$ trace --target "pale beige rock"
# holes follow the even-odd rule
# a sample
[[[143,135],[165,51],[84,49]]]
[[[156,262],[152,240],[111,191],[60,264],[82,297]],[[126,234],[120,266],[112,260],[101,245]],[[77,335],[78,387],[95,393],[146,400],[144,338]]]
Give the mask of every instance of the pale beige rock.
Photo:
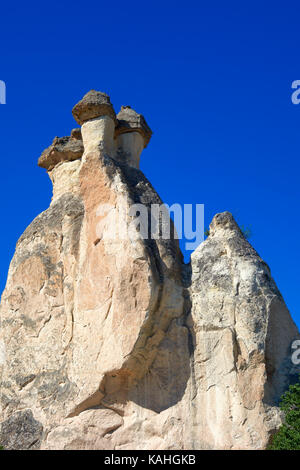
[[[57,165],[50,171],[48,173],[53,185],[53,195],[52,202],[58,199],[65,194],[70,193],[74,195],[79,195],[80,186],[79,185],[79,171],[81,164],[81,160],[76,160],[69,162],[62,162],[61,164]]]
[[[139,169],[140,165],[140,156],[144,147],[144,137],[140,133],[134,132],[124,133],[120,134],[117,138],[116,144],[119,151],[117,154],[117,161],[124,162],[131,166],[131,167]]]
[[[277,407],[278,399],[289,383],[293,367],[291,360],[291,343],[298,336],[298,331],[270,274],[269,268],[261,259],[244,237],[230,213],[226,212],[215,216],[211,225],[209,237],[192,255],[192,283],[191,287],[192,313],[190,321],[194,332],[194,366],[197,394],[195,401],[199,447],[218,449],[265,449],[271,435],[280,423],[280,415]]]
[[[103,408],[85,411],[78,416],[69,419],[65,425],[58,426],[54,430],[50,432],[47,438],[46,450],[106,450],[113,449],[111,442],[111,434],[123,425],[123,420],[120,415],[111,410]]]
[[[176,240],[144,241],[136,231],[135,237],[111,241],[105,234],[111,228],[105,224],[100,240],[97,231],[99,220],[99,206],[106,204],[128,208],[135,202],[146,203],[150,209],[151,202],[162,203],[141,172],[117,166],[114,159],[114,120],[105,115],[84,122],[82,129],[84,152],[81,159],[74,162],[58,162],[49,174],[55,186],[51,207],[33,222],[18,242],[1,305],[1,338],[6,348],[6,361],[3,369],[1,391],[2,405],[1,420],[5,423],[16,411],[25,407],[30,408],[48,437],[57,426],[72,426],[72,419],[89,409],[100,405],[124,412],[130,391],[144,377],[152,363],[173,319],[181,316],[183,303],[181,279],[182,256]],[[124,225],[130,224],[130,218],[125,214]],[[42,442],[43,448],[47,448],[47,442]]]
[[[0,357],[0,437],[10,448],[75,449],[263,449],[280,421],[276,400],[289,381],[291,370],[289,345],[298,332],[266,266],[245,239],[229,213],[217,215],[212,223],[210,237],[193,253],[191,266],[184,266],[177,239],[144,239],[132,224],[128,209],[135,203],[144,204],[148,212],[152,204],[162,204],[160,198],[137,166],[145,137],[136,127],[145,123],[132,112],[126,132],[120,132],[108,96],[98,92],[91,92],[74,109],[75,117],[82,125],[81,132],[74,131],[62,146],[57,146],[48,163],[48,172],[53,184],[53,197],[50,207],[36,218],[20,238],[9,270],[7,284],[1,300]],[[74,160],[65,158],[71,139],[84,145],[84,153]],[[116,227],[118,237],[113,236]]]
[[[82,126],[82,136],[85,150],[84,155],[85,157],[91,153],[96,151],[97,157],[100,152],[104,152],[112,157],[114,155],[115,149],[114,135],[115,131],[115,125],[113,119],[109,116],[105,115],[85,122]]]

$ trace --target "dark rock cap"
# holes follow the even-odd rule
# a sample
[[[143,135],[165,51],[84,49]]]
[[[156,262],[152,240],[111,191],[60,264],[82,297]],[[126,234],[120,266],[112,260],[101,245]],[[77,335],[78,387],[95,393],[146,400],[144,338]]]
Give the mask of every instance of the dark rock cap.
[[[149,144],[152,134],[152,132],[145,119],[143,115],[139,114],[135,111],[129,106],[122,106],[120,111],[117,116],[117,120],[116,135],[119,135],[123,133],[134,132],[138,132],[144,137],[145,143],[145,148]]]
[[[115,112],[111,103],[108,95],[102,92],[91,90],[75,105],[72,111],[73,116],[79,125],[81,125],[87,121],[101,116],[106,115],[110,116],[114,120],[116,119]]]
[[[51,171],[58,163],[65,161],[73,161],[81,158],[84,152],[84,148],[82,140],[66,136],[68,137],[55,137],[51,146],[44,150],[40,157],[38,161],[38,166],[47,169],[47,171]]]

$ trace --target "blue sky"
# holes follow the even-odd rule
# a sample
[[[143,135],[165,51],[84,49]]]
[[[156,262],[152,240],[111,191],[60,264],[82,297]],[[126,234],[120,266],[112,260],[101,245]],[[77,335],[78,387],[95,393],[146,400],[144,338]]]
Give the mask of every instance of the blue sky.
[[[143,114],[154,131],[152,142],[142,155],[141,167],[166,203],[205,203],[206,226],[217,212],[231,210],[239,223],[252,228],[251,243],[268,264],[295,320],[300,326],[299,275],[300,256],[299,249],[299,178],[300,106],[291,103],[292,82],[300,78],[299,62],[300,6],[295,2],[273,2],[194,1],[108,2],[87,0],[83,2],[53,2],[46,5],[39,2],[1,4],[0,32],[1,46],[0,79],[7,83],[7,105],[0,105],[1,161],[1,177],[0,194],[2,221],[0,237],[0,291],[4,288],[9,264],[18,238],[33,218],[48,207],[51,196],[51,186],[46,172],[37,167],[37,160],[42,150],[50,144],[55,136],[67,135],[76,124],[70,113],[73,106],[91,87],[109,93],[116,110],[123,104],[130,105]]]

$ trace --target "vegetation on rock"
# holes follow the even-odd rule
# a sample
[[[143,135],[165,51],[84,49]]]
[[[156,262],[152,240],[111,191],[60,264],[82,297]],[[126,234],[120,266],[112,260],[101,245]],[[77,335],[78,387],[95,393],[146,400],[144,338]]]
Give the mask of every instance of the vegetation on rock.
[[[290,386],[288,391],[283,395],[280,403],[280,407],[283,411],[285,415],[284,423],[279,430],[274,436],[271,445],[269,446],[269,450],[300,450],[300,375],[299,378],[299,383]]]

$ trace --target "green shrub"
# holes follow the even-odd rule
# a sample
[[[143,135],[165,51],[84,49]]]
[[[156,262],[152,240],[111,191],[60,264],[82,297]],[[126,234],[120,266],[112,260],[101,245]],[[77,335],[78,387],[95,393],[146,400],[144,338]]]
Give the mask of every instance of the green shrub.
[[[280,407],[283,411],[285,416],[284,423],[273,437],[271,445],[267,448],[270,450],[300,450],[300,375],[298,384],[290,386],[288,391],[283,395],[280,403]]]

